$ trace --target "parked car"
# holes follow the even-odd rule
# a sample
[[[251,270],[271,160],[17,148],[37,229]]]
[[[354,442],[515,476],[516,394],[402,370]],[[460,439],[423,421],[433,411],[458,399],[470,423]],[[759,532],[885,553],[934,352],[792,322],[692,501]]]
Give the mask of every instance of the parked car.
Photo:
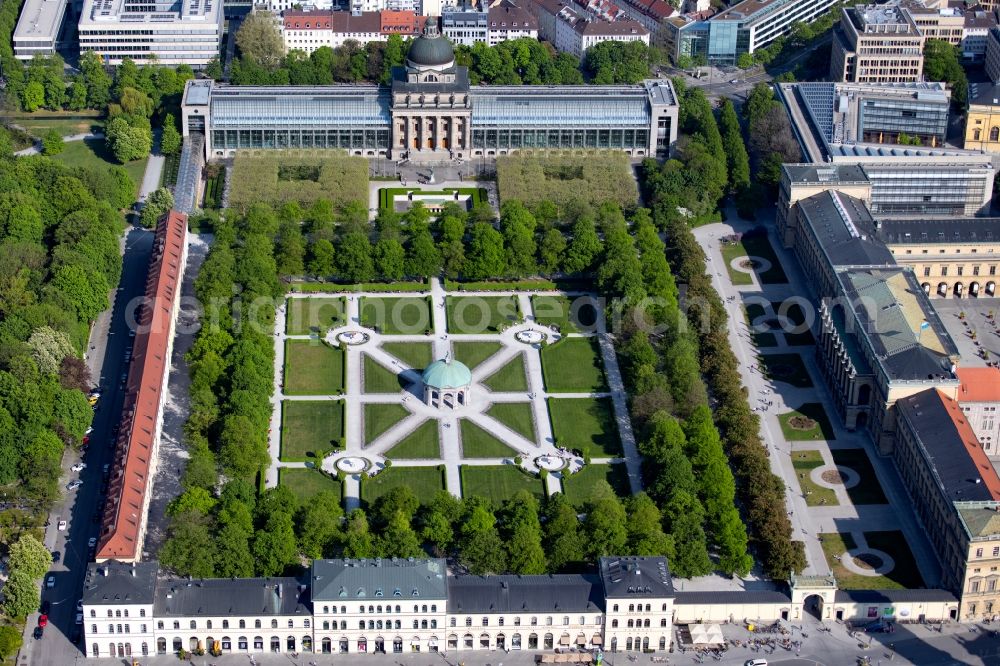
[[[60,561],[61,557],[61,553],[58,551],[54,551],[51,553],[52,559],[52,561],[55,563]]]
[[[58,521],[57,526],[58,531],[65,531],[67,528],[67,523],[65,520],[62,520]]]
[[[72,491],[78,488],[83,485],[82,481],[78,480],[74,480],[67,484],[67,490]]]
[[[756,659],[750,659],[744,662],[744,666],[768,666],[768,663],[766,659],[754,658]]]
[[[84,435],[90,435],[93,431],[93,426],[89,426],[85,431]]]
[[[92,392],[88,397],[88,401],[91,406],[96,406],[102,395],[98,392]]]
[[[48,622],[48,614],[42,613],[38,619],[38,626],[43,627],[47,626]]]
[[[81,472],[87,467],[86,463],[79,462],[71,466],[71,471],[76,472]]]
[[[34,629],[33,636],[34,640],[39,640],[43,638],[44,632],[44,628],[39,626]]]
[[[75,618],[75,624],[78,625],[82,625],[83,621],[83,614],[81,613],[76,613]]]
[[[47,599],[41,603],[40,612],[43,615],[48,615],[50,608],[50,603]]]
[[[88,547],[92,547],[91,548],[95,547],[97,542],[97,538],[95,537],[90,537],[88,540]]]
[[[55,585],[55,578],[52,574],[46,578],[46,587],[49,588],[53,588]]]
[[[71,637],[71,641],[75,644],[79,644],[82,636],[81,632],[79,628],[74,628]]]

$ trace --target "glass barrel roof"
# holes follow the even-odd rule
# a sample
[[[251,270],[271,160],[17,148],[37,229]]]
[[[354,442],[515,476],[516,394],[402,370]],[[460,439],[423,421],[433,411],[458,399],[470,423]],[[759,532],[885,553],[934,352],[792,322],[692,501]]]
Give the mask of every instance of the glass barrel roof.
[[[525,87],[506,88],[484,87],[472,90],[472,123],[474,127],[506,126],[544,128],[601,127],[618,128],[629,125],[649,125],[650,114],[647,95],[642,88],[608,88],[596,90],[592,88],[569,88],[557,91]]]
[[[313,126],[386,126],[390,124],[390,92],[373,87],[349,87],[327,90],[312,88],[301,89],[256,87],[250,88],[233,87],[215,91],[212,97],[211,118],[213,127],[277,127],[286,126],[306,128]]]

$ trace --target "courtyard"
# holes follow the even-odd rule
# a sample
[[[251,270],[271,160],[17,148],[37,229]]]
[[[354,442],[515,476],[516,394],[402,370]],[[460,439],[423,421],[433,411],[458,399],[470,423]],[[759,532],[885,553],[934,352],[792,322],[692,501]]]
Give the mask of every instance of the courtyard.
[[[606,333],[591,325],[604,317],[591,294],[545,291],[528,294],[516,291],[449,291],[435,278],[424,291],[291,293],[275,322],[276,382],[270,440],[272,462],[266,485],[289,484],[301,501],[324,489],[341,493],[347,509],[368,505],[393,488],[406,485],[424,502],[443,489],[456,496],[479,495],[500,503],[522,489],[539,497],[563,491],[575,506],[584,506],[597,480],[607,480],[622,497],[640,490],[639,459],[628,418],[624,392],[610,387],[622,385],[613,346]],[[586,300],[587,324],[575,326],[578,298]],[[441,383],[434,371],[462,377],[459,387]]]

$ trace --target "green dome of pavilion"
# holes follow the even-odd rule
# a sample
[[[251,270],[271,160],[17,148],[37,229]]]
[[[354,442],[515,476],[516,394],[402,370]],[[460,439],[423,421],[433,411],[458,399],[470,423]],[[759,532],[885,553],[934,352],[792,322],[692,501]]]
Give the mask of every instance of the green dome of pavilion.
[[[438,33],[436,22],[436,18],[428,17],[423,34],[412,42],[407,57],[408,64],[417,67],[439,67],[452,64],[455,58],[454,50],[450,42]]]
[[[464,364],[456,360],[437,360],[429,365],[423,372],[422,379],[424,385],[438,389],[450,389],[463,388],[471,384],[472,374],[469,368]]]

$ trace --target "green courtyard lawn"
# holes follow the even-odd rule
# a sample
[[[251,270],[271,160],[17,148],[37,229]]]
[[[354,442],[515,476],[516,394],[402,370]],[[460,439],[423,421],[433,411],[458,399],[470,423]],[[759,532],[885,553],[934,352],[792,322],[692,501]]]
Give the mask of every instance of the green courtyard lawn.
[[[753,339],[754,345],[759,348],[774,347],[778,345],[775,335],[768,331],[756,331],[753,327],[753,322],[767,313],[764,308],[760,303],[752,303],[744,306],[745,318],[747,324],[750,328]]]
[[[381,393],[399,393],[401,389],[398,375],[390,371],[366,354],[362,354],[363,360],[363,364],[364,392],[376,394]]]
[[[829,568],[837,579],[838,586],[842,589],[915,589],[925,587],[913,556],[901,531],[863,532],[869,547],[887,553],[894,561],[894,568],[883,575],[867,576],[858,574],[846,568],[837,558],[858,545],[850,533],[823,533],[819,535]],[[862,561],[871,568],[876,568],[881,563],[866,558]]]
[[[291,298],[287,300],[286,315],[286,334],[291,335],[325,334],[327,330],[342,325],[346,322],[345,313],[345,303],[343,298],[309,297],[311,298]]]
[[[437,492],[445,488],[443,471],[437,467],[405,467],[395,466],[383,470],[373,477],[364,477],[361,484],[361,498],[369,506],[373,505],[376,500],[393,488],[405,486],[410,488],[421,503],[428,503]]]
[[[362,326],[375,329],[386,335],[416,335],[429,333],[433,327],[428,297],[364,297],[361,302],[360,317]]]
[[[563,333],[576,332],[589,332],[596,330],[597,312],[591,297],[583,296],[576,297],[543,295],[531,296],[532,309],[536,323],[546,326],[557,326]]]
[[[749,285],[753,282],[749,273],[732,268],[732,261],[740,257],[758,257],[766,260],[772,265],[766,270],[757,272],[759,281],[764,284],[784,284],[788,281],[780,262],[769,241],[766,234],[743,235],[740,241],[735,243],[727,243],[722,246],[722,256],[733,285]]]
[[[460,424],[461,430],[462,454],[464,458],[503,458],[516,456],[517,452],[486,431],[476,424],[466,419],[461,419]]]
[[[522,315],[519,311],[517,298],[513,296],[466,296],[456,297],[450,296],[446,298],[447,326],[449,332],[455,334],[481,334],[498,332],[502,327],[519,321]]]
[[[296,401],[284,400],[282,404],[281,439],[280,459],[287,462],[306,461],[320,461],[328,454],[341,447],[344,435],[344,402],[340,400],[332,401]]]
[[[558,392],[576,392],[585,393],[606,391],[607,387],[597,338],[567,337],[554,344],[544,347],[541,352],[542,367],[546,390],[551,393]]]
[[[767,377],[772,380],[786,383],[799,388],[812,388],[813,384],[805,364],[801,356],[796,353],[784,353],[780,354],[762,354],[758,357]]]
[[[305,504],[320,492],[326,491],[334,493],[338,498],[342,496],[341,483],[336,479],[316,469],[306,468],[279,468],[279,485],[284,485],[289,488],[300,504]]]
[[[103,131],[103,113],[92,111],[54,111],[38,110],[30,113],[16,113],[6,114],[6,120],[12,124],[22,127],[35,137],[43,138],[46,133],[54,129],[63,137]]]
[[[407,416],[410,412],[400,404],[392,403],[368,403],[363,406],[364,430],[364,439],[366,445],[371,443],[390,428]]]
[[[831,449],[832,456],[835,464],[853,469],[859,476],[859,483],[846,490],[853,504],[857,505],[872,504],[887,504],[888,501],[879,483],[872,463],[864,449]]]
[[[493,392],[512,392],[527,391],[528,387],[525,365],[524,354],[520,352],[506,364],[488,377],[484,379],[482,383]]]
[[[503,347],[502,343],[494,341],[453,341],[452,348],[455,359],[463,363],[472,369],[493,355]]]
[[[433,354],[431,343],[413,342],[384,342],[381,346],[383,350],[395,357],[409,367],[421,372],[431,363]]]
[[[68,166],[77,166],[93,168],[104,170],[111,166],[123,166],[135,183],[137,194],[144,176],[147,159],[133,161],[122,165],[116,160],[108,149],[104,139],[88,139],[81,141],[66,142],[63,152],[53,156],[52,159]]]
[[[420,425],[412,432],[386,452],[385,457],[392,459],[437,459],[441,457],[437,419],[429,419]]]
[[[823,440],[830,441],[835,439],[834,430],[821,403],[805,403],[795,410],[782,414],[778,414],[778,418],[784,438],[789,441]]]
[[[468,200],[470,209],[481,203],[488,203],[488,191],[484,188],[460,188],[424,189],[420,187],[388,187],[379,189],[379,209],[395,210],[395,197],[400,196],[405,196],[412,192],[418,195],[426,195],[453,194],[457,192],[460,196],[469,196]]]
[[[344,351],[317,340],[285,340],[284,393],[290,395],[328,395],[341,393],[344,388]]]
[[[623,455],[622,447],[613,413],[611,400],[607,398],[594,399],[590,398],[549,398],[547,402],[556,445],[567,449],[590,453],[591,457],[617,457]]]
[[[531,404],[527,402],[523,403],[495,403],[486,411],[486,415],[495,419],[532,442],[537,444],[536,440],[534,419]]]
[[[563,492],[571,503],[579,509],[585,506],[593,497],[595,487],[598,481],[607,481],[620,497],[627,497],[631,494],[627,468],[623,462],[618,464],[597,464],[585,465],[582,470],[562,479]]]
[[[791,303],[782,311],[782,302],[772,302],[772,309],[777,314],[781,313],[790,320],[795,327],[803,327],[805,323],[806,319],[804,311],[799,303]],[[798,346],[815,345],[815,340],[811,332],[808,328],[803,328],[802,332],[784,332],[786,342],[791,346]]]
[[[794,469],[802,492],[808,506],[832,506],[839,505],[836,494],[832,489],[816,484],[812,479],[810,475],[813,469],[824,466],[824,462],[821,453],[815,449],[807,451],[793,451],[791,455]]]
[[[522,472],[515,465],[489,466],[477,466],[463,465],[460,470],[462,482],[463,497],[481,496],[487,497],[498,504],[508,499],[522,489],[529,491],[540,500],[545,497],[545,488],[542,480]]]

